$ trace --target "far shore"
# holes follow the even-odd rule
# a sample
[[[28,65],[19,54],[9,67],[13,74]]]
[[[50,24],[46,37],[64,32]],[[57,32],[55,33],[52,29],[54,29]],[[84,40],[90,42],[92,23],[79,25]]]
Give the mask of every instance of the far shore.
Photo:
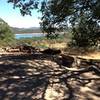
[[[25,33],[21,32],[23,33],[14,33],[17,34],[31,34],[40,33],[44,33],[42,32],[23,32]],[[44,34],[46,34],[45,32]]]

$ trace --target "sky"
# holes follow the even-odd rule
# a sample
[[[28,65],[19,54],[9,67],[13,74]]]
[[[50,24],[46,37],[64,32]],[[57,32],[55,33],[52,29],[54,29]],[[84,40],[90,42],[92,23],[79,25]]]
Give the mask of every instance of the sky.
[[[9,3],[8,5],[7,0],[0,0],[0,18],[2,18],[5,22],[9,23],[7,24],[13,27],[24,28],[35,27],[39,27],[40,25],[39,26],[40,19],[38,18],[42,15],[41,14],[34,10],[32,12],[32,16],[30,16],[28,15],[23,17],[23,15],[22,17],[18,8],[17,9],[13,9],[13,5]]]

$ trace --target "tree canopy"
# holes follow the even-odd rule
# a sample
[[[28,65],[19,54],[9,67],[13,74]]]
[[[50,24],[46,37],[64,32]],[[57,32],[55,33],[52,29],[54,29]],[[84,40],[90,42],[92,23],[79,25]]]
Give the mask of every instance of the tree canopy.
[[[48,33],[48,35],[56,33],[54,32],[57,31],[61,31],[67,27],[68,26],[70,26],[72,28],[73,38],[71,38],[75,41],[76,45],[81,46],[86,46],[96,44],[97,42],[100,38],[100,0],[39,0],[9,0],[7,1],[14,4],[14,8],[19,7],[22,15],[27,15],[27,14],[31,15],[31,10],[34,9],[39,9],[42,13],[41,21],[42,19],[41,26],[42,30]],[[84,40],[87,44],[88,41],[88,45],[84,44]],[[78,44],[81,43],[82,43],[82,45]],[[85,38],[86,37],[88,38]]]

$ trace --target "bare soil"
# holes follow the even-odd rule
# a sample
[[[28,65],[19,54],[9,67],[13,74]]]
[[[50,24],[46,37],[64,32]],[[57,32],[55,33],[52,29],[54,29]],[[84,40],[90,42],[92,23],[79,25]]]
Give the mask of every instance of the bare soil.
[[[0,57],[0,100],[100,100],[100,79],[93,80],[87,81],[89,80],[80,80],[76,78],[79,76],[71,77],[71,74],[73,74],[69,71],[65,71],[65,69],[63,65],[62,68],[59,64],[59,59],[57,54],[57,56],[53,55],[46,55],[39,53],[32,54],[28,54],[17,52],[11,53],[5,52],[1,52]],[[80,55],[76,54],[72,56],[75,56],[82,57],[88,59],[100,59],[100,52],[94,52],[84,55]],[[92,72],[87,72],[80,75],[83,78],[100,78],[100,75],[97,74],[91,71]],[[99,69],[100,67],[100,62],[97,62]],[[88,67],[88,65],[84,66],[87,67]],[[68,76],[69,74],[69,78]]]

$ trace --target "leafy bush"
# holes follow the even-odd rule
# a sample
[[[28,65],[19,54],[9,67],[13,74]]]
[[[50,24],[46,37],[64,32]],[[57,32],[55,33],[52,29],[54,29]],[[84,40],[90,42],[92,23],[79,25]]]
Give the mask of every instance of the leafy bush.
[[[95,20],[89,19],[87,19],[83,16],[80,20],[79,24],[77,25],[75,26],[77,27],[73,27],[73,32],[72,30],[73,34],[72,41],[72,45],[74,45],[75,47],[75,45],[79,47],[84,47],[85,48],[94,46],[98,44],[98,41],[100,37],[99,31],[98,28],[99,30],[99,25],[98,24]]]
[[[10,44],[14,43],[15,37],[8,24],[1,19],[0,20],[0,45],[12,45]]]

